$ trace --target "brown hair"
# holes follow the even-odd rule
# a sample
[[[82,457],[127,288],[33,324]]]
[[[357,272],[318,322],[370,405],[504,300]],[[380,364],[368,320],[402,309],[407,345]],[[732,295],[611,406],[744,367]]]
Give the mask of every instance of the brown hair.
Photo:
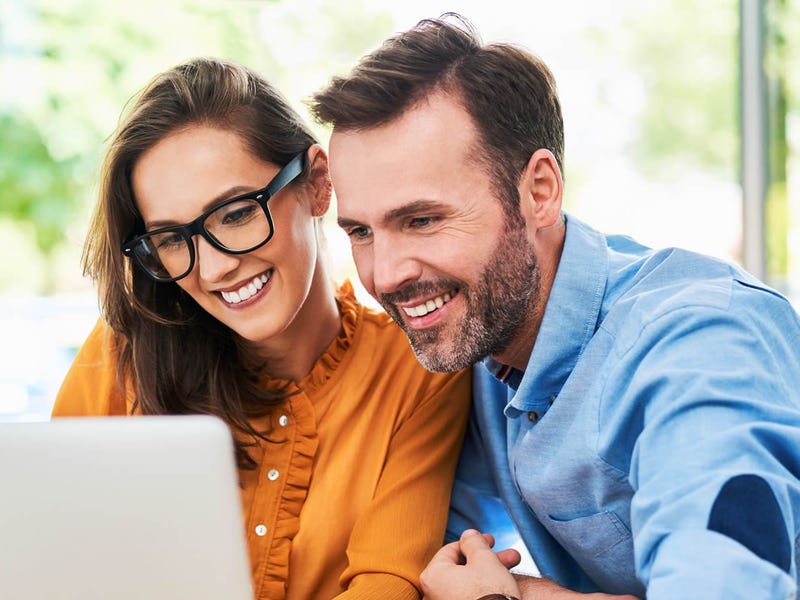
[[[457,95],[476,125],[482,147],[480,154],[510,215],[518,215],[518,180],[532,153],[541,148],[550,149],[562,169],[564,139],[562,114],[552,73],[540,59],[513,45],[500,43],[483,45],[477,32],[467,20],[454,13],[447,13],[440,18],[423,20],[409,30],[389,38],[377,49],[363,58],[347,77],[333,77],[327,88],[314,95],[309,103],[316,120],[343,131],[373,128],[390,122],[432,93],[442,91]],[[456,23],[447,22],[448,17],[454,18]]]
[[[268,390],[259,384],[260,366],[239,336],[207,313],[175,283],[156,283],[124,257],[119,246],[134,234],[143,232],[143,223],[133,195],[130,173],[140,156],[171,133],[195,124],[205,124],[234,131],[256,157],[281,166],[316,142],[306,125],[275,88],[248,68],[216,59],[200,58],[183,63],[155,77],[131,102],[111,139],[102,168],[98,201],[84,249],[83,270],[97,281],[101,312],[115,333],[119,355],[118,379],[122,388],[129,381],[135,393],[134,407],[146,414],[212,414],[225,420],[233,429],[251,436],[265,436],[251,425],[250,419],[263,415],[286,394],[281,390]],[[236,446],[240,467],[254,466],[241,440]]]

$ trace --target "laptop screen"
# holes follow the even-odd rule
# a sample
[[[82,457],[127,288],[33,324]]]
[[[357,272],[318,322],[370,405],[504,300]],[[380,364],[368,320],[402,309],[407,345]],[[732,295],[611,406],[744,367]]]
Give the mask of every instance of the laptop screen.
[[[226,425],[216,418],[201,416],[169,417],[142,417],[64,418],[45,423],[0,424],[0,596],[20,600],[123,600],[134,599],[253,600],[231,435]]]

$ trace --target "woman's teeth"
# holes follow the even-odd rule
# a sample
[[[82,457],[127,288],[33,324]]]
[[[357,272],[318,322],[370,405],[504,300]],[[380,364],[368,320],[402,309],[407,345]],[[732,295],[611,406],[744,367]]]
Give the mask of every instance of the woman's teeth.
[[[449,292],[418,305],[413,307],[403,307],[403,311],[409,316],[414,317],[421,317],[441,307],[451,299],[452,296]]]
[[[255,295],[269,280],[269,277],[266,273],[261,275],[257,276],[249,283],[243,286],[236,291],[227,292],[222,290],[220,293],[222,297],[227,303],[234,304],[244,301]]]

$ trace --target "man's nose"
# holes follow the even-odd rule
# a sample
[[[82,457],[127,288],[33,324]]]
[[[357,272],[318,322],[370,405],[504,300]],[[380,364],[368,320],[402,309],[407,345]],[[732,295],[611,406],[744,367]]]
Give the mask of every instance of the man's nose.
[[[408,243],[390,236],[376,237],[373,244],[373,283],[375,295],[394,292],[419,279],[422,274],[422,264],[418,257],[419,249]]]
[[[217,283],[223,280],[227,274],[234,270],[239,264],[241,259],[238,255],[228,254],[214,247],[206,240],[201,236],[196,236],[195,239],[196,256],[198,264],[197,266],[200,278],[205,281],[212,283]]]

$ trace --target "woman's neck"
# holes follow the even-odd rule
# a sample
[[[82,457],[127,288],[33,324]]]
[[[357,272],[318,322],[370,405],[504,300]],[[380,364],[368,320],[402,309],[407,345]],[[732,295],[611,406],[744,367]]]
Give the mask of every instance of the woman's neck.
[[[318,259],[308,296],[291,324],[278,338],[268,340],[266,344],[257,350],[258,355],[266,361],[266,370],[271,377],[299,382],[310,372],[316,362],[339,333],[341,328],[341,317],[336,300],[334,286],[322,261]]]

